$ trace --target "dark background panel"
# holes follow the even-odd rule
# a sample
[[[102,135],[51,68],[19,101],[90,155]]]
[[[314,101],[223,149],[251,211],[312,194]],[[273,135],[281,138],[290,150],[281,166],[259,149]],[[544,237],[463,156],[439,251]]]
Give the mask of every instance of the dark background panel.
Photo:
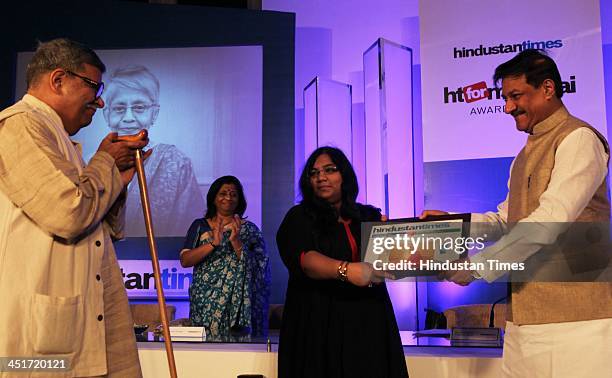
[[[289,13],[183,5],[151,4],[136,2],[98,1],[62,1],[44,2],[21,1],[4,3],[0,15],[0,108],[6,108],[14,103],[16,63],[17,52],[34,50],[38,42],[60,37],[66,37],[82,42],[94,49],[121,49],[255,45],[263,46],[263,101],[262,202],[262,228],[272,263],[272,303],[283,302],[287,278],[286,271],[278,255],[275,240],[275,233],[285,213],[294,203],[293,179],[294,175],[294,52],[295,14]],[[236,146],[236,150],[227,153],[239,153],[248,158],[248,146]]]

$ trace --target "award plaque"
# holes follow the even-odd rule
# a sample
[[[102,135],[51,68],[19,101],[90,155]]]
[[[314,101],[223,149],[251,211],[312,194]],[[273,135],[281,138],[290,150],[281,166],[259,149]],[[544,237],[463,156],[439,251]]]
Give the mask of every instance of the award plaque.
[[[384,222],[370,222],[362,224],[362,260],[372,264],[374,269],[388,272],[397,278],[428,275],[435,275],[441,271],[462,269],[461,267],[469,250],[484,247],[483,243],[477,238],[470,238],[470,213],[452,214],[426,217],[426,219],[414,218],[395,219]]]

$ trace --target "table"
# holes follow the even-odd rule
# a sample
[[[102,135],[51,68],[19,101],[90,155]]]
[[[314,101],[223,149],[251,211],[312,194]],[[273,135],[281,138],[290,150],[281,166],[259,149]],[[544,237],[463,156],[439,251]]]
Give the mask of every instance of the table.
[[[267,378],[276,378],[278,334],[271,334],[269,347],[266,339],[243,340],[235,343],[219,342],[192,343],[188,342],[174,342],[173,345],[178,375],[182,378],[198,377],[225,378],[232,378],[242,374],[262,374]],[[487,378],[498,378],[500,374],[502,349],[498,347],[452,347],[449,340],[439,336],[414,337],[414,332],[402,331],[401,333],[405,356],[409,372],[411,378],[466,378],[470,377]],[[169,377],[164,344],[160,341],[150,341],[155,339],[148,335],[145,341],[137,341],[139,354],[144,377],[148,378]]]

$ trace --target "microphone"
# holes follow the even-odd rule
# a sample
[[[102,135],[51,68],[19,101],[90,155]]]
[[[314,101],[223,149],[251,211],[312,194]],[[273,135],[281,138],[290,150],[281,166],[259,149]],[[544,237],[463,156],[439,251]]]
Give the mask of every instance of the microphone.
[[[508,298],[508,296],[507,295],[497,300],[492,304],[490,312],[489,321],[489,328],[494,328],[494,321],[495,315],[494,311],[495,305],[504,300]]]
[[[502,345],[502,340],[501,329],[494,326],[494,321],[495,315],[494,311],[495,305],[508,297],[509,296],[504,296],[493,303],[491,307],[489,318],[489,327],[454,327],[451,331],[451,346],[493,346],[498,347]]]

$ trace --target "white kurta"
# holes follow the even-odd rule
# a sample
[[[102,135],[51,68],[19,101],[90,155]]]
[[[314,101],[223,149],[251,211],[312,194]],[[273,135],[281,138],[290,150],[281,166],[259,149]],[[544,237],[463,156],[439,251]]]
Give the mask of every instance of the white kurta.
[[[598,137],[587,128],[579,128],[568,135],[559,146],[555,156],[555,165],[547,190],[540,196],[538,208],[520,222],[528,225],[530,232],[515,230],[503,236],[498,242],[471,258],[471,262],[483,262],[489,259],[512,262],[524,261],[540,249],[544,240],[556,240],[559,230],[550,226],[574,221],[585,207],[607,174],[608,155]],[[612,377],[612,318],[584,321],[518,326],[511,322],[506,322],[502,372],[504,377],[569,378]],[[494,237],[505,233],[508,213],[508,198],[498,206],[498,211],[481,214],[472,214],[473,234],[478,235],[487,234]],[[477,272],[490,283],[501,276],[501,272],[490,270]]]

